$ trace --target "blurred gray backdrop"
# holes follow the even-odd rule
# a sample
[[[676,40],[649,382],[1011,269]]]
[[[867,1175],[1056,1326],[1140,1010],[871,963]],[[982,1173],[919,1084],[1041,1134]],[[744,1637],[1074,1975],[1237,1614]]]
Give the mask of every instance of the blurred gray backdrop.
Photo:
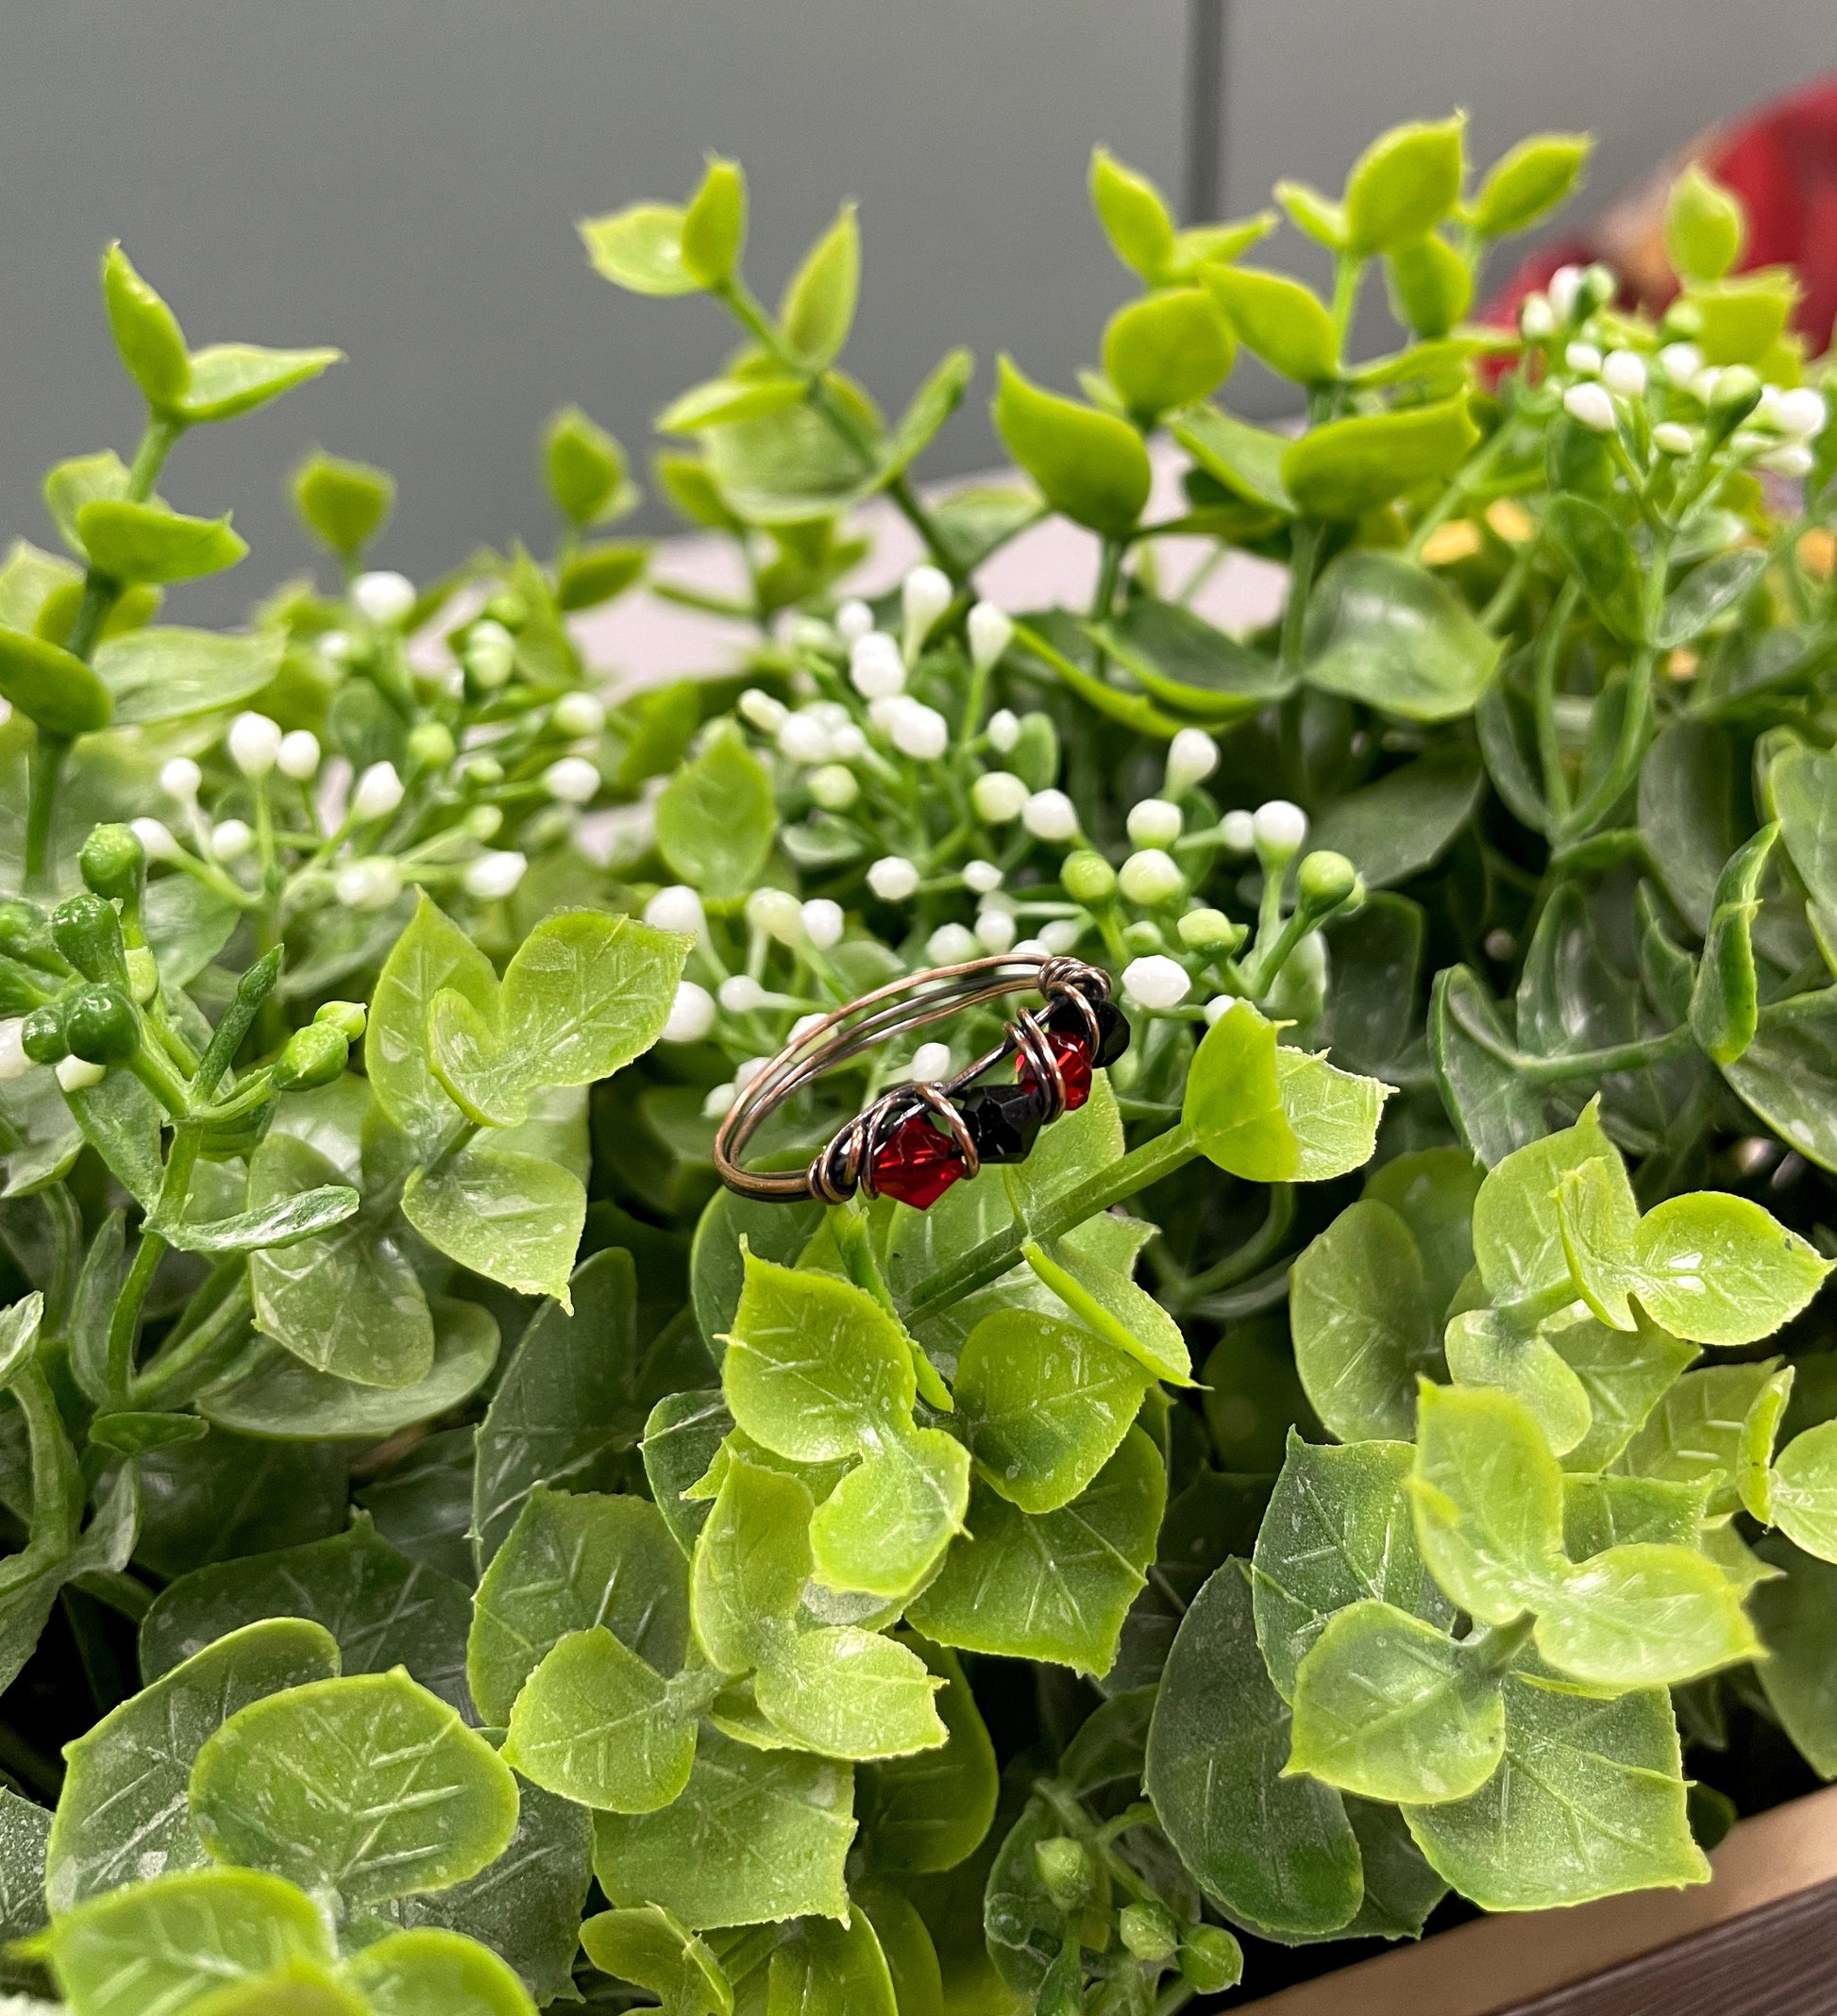
[[[60,0],[10,14],[0,77],[0,531],[48,540],[37,482],[53,459],[110,445],[131,452],[137,407],[114,362],[94,289],[98,250],[116,235],[180,312],[192,339],[338,344],[350,361],[265,413],[189,438],[161,488],[191,511],[232,509],[255,553],[230,575],[177,596],[176,610],[226,616],[311,559],[282,497],[282,474],[313,443],[385,463],[401,479],[401,505],[379,558],[426,578],[480,541],[548,536],[533,445],[546,414],[574,398],[644,458],[651,413],[720,358],[731,332],[708,303],[640,301],[615,293],[585,267],[573,222],[642,196],[681,198],[709,147],[744,159],[754,192],[750,272],[768,297],[843,195],[860,200],[868,252],[853,366],[893,409],[952,342],[971,344],[984,371],[926,473],[984,468],[996,460],[984,404],[993,352],[1007,346],[1037,376],[1067,388],[1123,287],[1085,204],[1085,158],[1101,140],[1189,204],[1213,180],[1209,210],[1253,210],[1283,172],[1334,188],[1367,139],[1387,122],[1467,107],[1478,162],[1537,126],[1593,129],[1601,143],[1583,208],[1603,204],[1706,124],[1837,63],[1832,0]],[[1281,388],[1244,381],[1233,400],[1272,412]],[[1267,256],[1306,267],[1308,248],[1285,231]]]

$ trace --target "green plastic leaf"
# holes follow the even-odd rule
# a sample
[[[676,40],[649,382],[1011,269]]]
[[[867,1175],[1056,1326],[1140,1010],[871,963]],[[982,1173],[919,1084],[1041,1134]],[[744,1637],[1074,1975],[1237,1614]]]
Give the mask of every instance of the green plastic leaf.
[[[1772,1415],[1770,1397],[1778,1360],[1712,1367],[1685,1373],[1662,1394],[1637,1435],[1628,1442],[1617,1467],[1628,1474],[1687,1484],[1711,1483],[1710,1512],[1732,1511],[1739,1501],[1738,1483],[1756,1414]]]
[[[1298,1668],[1334,1615],[1358,1602],[1376,1602],[1400,1609],[1441,1630],[1452,1621],[1454,1609],[1429,1576],[1416,1541],[1406,1482],[1412,1459],[1407,1442],[1366,1440],[1341,1450],[1307,1444],[1291,1431],[1283,1467],[1257,1534],[1252,1588],[1256,1636],[1272,1683],[1284,1701],[1292,1699]]]
[[[1373,1156],[1384,1103],[1395,1089],[1370,1077],[1344,1071],[1319,1056],[1282,1046],[1274,1058],[1282,1105],[1298,1147],[1294,1181],[1325,1182],[1363,1167]]]
[[[52,736],[73,737],[107,727],[112,712],[111,695],[94,672],[79,659],[58,645],[24,631],[0,627],[0,697]]]
[[[1770,1503],[1771,1520],[1801,1549],[1826,1561],[1837,1561],[1837,1421],[1825,1421],[1795,1436],[1780,1453],[1773,1466]]]
[[[1175,1321],[1157,1302],[1123,1275],[1061,1244],[1051,1252],[1031,1239],[1023,1244],[1022,1255],[1042,1283],[1095,1334],[1138,1361],[1154,1377],[1174,1384],[1189,1384],[1190,1363],[1186,1344]]]
[[[1773,1333],[1807,1306],[1832,1265],[1754,1201],[1708,1190],[1664,1200],[1640,1221],[1637,1247],[1641,1300],[1650,1316],[1672,1334],[1692,1341],[1726,1347],[1753,1343]]]
[[[729,1455],[711,1514],[697,1543],[690,1578],[690,1610],[699,1647],[716,1671],[737,1674],[776,1662],[787,1655],[796,1611],[810,1571],[811,1494],[800,1480]]]
[[[1564,1171],[1559,1179],[1557,1200],[1559,1230],[1571,1274],[1593,1313],[1602,1322],[1621,1331],[1634,1331],[1638,1319],[1628,1298],[1640,1285],[1634,1257],[1639,1229],[1639,1209],[1618,1158],[1592,1157],[1578,1168]]]
[[[601,1625],[568,1633],[551,1647],[514,1698],[504,1750],[506,1760],[537,1786],[596,1809],[632,1814],[650,1813],[673,1801],[686,1785],[696,1749],[696,1725],[672,1705],[668,1686],[648,1663]]]
[[[679,295],[699,291],[702,283],[684,267],[681,244],[685,212],[679,207],[652,203],[635,205],[598,219],[583,220],[578,227],[593,266],[603,277],[631,292],[652,296]]]
[[[854,1833],[851,1770],[849,1765],[791,1751],[760,1751],[704,1729],[686,1788],[671,1806],[643,1816],[595,1816],[595,1871],[610,1902],[618,1907],[655,1902],[691,1929],[765,1923],[813,1914],[840,1919],[849,1908],[843,1864]]]
[[[1184,1095],[1183,1120],[1207,1158],[1229,1173],[1254,1182],[1272,1183],[1289,1179],[1299,1167],[1300,1150],[1284,1107],[1277,1072],[1275,1026],[1241,999],[1209,1028],[1193,1057]]]
[[[1719,877],[1690,1005],[1690,1027],[1700,1047],[1720,1065],[1738,1061],[1758,1031],[1758,983],[1752,932],[1760,908],[1759,886],[1762,871],[1780,831],[1778,822],[1763,827],[1731,856]]]
[[[1694,567],[1666,597],[1652,640],[1662,649],[1671,649],[1694,642],[1725,611],[1740,600],[1766,570],[1765,551],[1744,547],[1714,556]]]
[[[1311,685],[1413,720],[1439,721],[1469,714],[1496,673],[1501,649],[1442,578],[1394,553],[1354,550],[1330,564],[1310,599],[1304,639],[1306,679]]]
[[[1360,1602],[1335,1614],[1296,1672],[1289,1770],[1371,1799],[1428,1804],[1468,1798],[1491,1778],[1505,1750],[1505,1712],[1498,1678],[1442,1632],[1387,1603]]]
[[[649,1905],[600,1912],[581,1924],[581,1944],[592,1963],[603,1973],[636,1984],[657,1996],[666,2016],[732,2016],[733,1992],[725,1974],[706,1945],[660,1906]]]
[[[65,1913],[85,1900],[156,1872],[166,1875],[209,1862],[193,1826],[185,1799],[193,1762],[204,1740],[241,1706],[283,1689],[338,1675],[338,1647],[319,1624],[291,1617],[258,1622],[229,1633],[121,1704],[66,1749],[67,1772],[51,1829],[45,1862],[45,1890],[53,1912]]]
[[[117,241],[109,246],[102,260],[101,283],[105,308],[120,359],[154,410],[172,410],[182,402],[191,376],[191,358],[177,319],[160,294],[137,272]]]
[[[1271,192],[1298,228],[1332,251],[1344,250],[1346,226],[1343,204],[1294,177],[1280,178]]]
[[[278,350],[247,344],[212,344],[191,355],[189,385],[177,409],[186,421],[195,424],[222,422],[253,412],[297,387],[317,378],[345,354],[333,348]]]
[[[1512,1037],[1484,983],[1466,966],[1457,965],[1437,974],[1431,992],[1427,1034],[1437,1087],[1464,1144],[1479,1161],[1491,1167],[1548,1132],[1542,1095],[1472,1032],[1480,1031],[1491,1044],[1512,1050]]]
[[[949,1735],[943,1747],[864,1766],[857,1773],[857,1803],[868,1861],[875,1870],[909,1873],[936,1873],[955,1868],[974,1853],[986,1834],[995,1812],[1000,1780],[993,1745],[959,1661],[952,1652],[919,1638],[902,1638],[943,1684],[934,1705]]]
[[[1464,114],[1458,113],[1444,122],[1403,124],[1379,136],[1361,155],[1347,177],[1343,197],[1347,248],[1362,256],[1388,251],[1401,243],[1418,237],[1446,215],[1458,200],[1464,173]]]
[[[1565,1456],[1584,1440],[1593,1423],[1592,1404],[1579,1376],[1547,1339],[1525,1332],[1494,1310],[1481,1309],[1461,1312],[1451,1319],[1444,1332],[1443,1348],[1449,1371],[1456,1386],[1494,1387],[1512,1395],[1525,1407],[1553,1453]]]
[[[114,581],[167,583],[209,576],[236,564],[248,551],[246,543],[231,529],[228,516],[219,520],[189,517],[157,504],[120,499],[97,499],[80,506],[76,518],[76,532],[94,569]]]
[[[1413,1430],[1418,1379],[1440,1369],[1440,1340],[1420,1252],[1404,1220],[1387,1203],[1369,1198],[1349,1206],[1299,1255],[1292,1273],[1290,1316],[1296,1365],[1309,1401],[1328,1431],[1342,1441],[1407,1437]]]
[[[220,634],[195,630],[161,626],[132,630],[124,636],[105,639],[94,651],[94,670],[110,693],[117,726],[146,726],[235,706],[257,695],[273,680],[279,667],[282,641],[278,633]]]
[[[957,347],[947,353],[914,395],[888,441],[881,470],[883,481],[903,473],[930,445],[960,403],[974,374],[974,357],[968,349]]]
[[[1256,427],[1216,408],[1205,408],[1171,420],[1169,430],[1203,470],[1249,503],[1263,505],[1287,516],[1295,509],[1281,479],[1281,462],[1290,443],[1288,436]]]
[[[1667,198],[1664,220],[1665,255],[1674,272],[1684,281],[1718,280],[1738,262],[1745,235],[1745,219],[1742,203],[1734,193],[1713,179],[1696,161],[1690,162],[1672,186]]]
[[[496,999],[496,975],[488,959],[422,892],[414,915],[385,960],[371,1000],[364,1042],[364,1069],[379,1107],[414,1148],[417,1160],[432,1160],[449,1133],[463,1124],[463,1117],[434,1075],[428,1050],[428,1026],[434,998],[444,992],[459,992],[484,1013]]]
[[[970,1455],[963,1444],[942,1430],[926,1429],[894,1436],[845,1475],[817,1508],[809,1530],[817,1581],[833,1588],[854,1590],[890,1602],[902,1601],[924,1582],[955,1536],[963,1532],[970,1487]]]
[[[1612,1688],[1657,1684],[1674,1685],[1757,1655],[1759,1643],[1742,1607],[1741,1593],[1716,1563],[1692,1546],[1633,1542],[1618,1545],[1566,1571],[1556,1592],[1542,1601],[1536,1631],[1538,1649],[1553,1666],[1581,1681]]]
[[[1585,135],[1545,134],[1529,137],[1507,152],[1488,171],[1468,210],[1475,228],[1486,237],[1501,237],[1529,228],[1568,197],[1577,184],[1593,143]]]
[[[1467,261],[1440,233],[1431,231],[1419,238],[1405,241],[1391,247],[1386,260],[1390,292],[1397,318],[1419,336],[1432,340],[1445,337],[1466,313],[1472,300],[1474,277]]]
[[[395,504],[396,485],[388,473],[366,464],[343,460],[316,450],[294,473],[292,491],[295,505],[307,528],[336,553],[354,559],[387,521]]]
[[[1005,355],[999,361],[999,390],[992,408],[996,428],[1012,457],[1036,483],[1053,509],[1107,537],[1121,538],[1134,527],[1147,502],[1152,479],[1148,456],[1138,433],[1124,421],[1045,391],[1029,381]]]
[[[450,1930],[429,1926],[391,1933],[366,1947],[346,1965],[349,1977],[361,1989],[366,2007],[380,2016],[533,2016],[536,2005],[514,1971],[487,1947]]]
[[[659,432],[690,436],[711,427],[730,425],[780,412],[801,403],[807,395],[806,382],[798,377],[783,376],[771,378],[718,378],[701,383],[678,395],[657,416],[653,424]]]
[[[1497,1305],[1542,1293],[1571,1282],[1556,1196],[1563,1176],[1597,1158],[1608,1165],[1603,1176],[1617,1192],[1626,1184],[1617,1151],[1600,1124],[1598,1101],[1592,1101],[1573,1127],[1544,1136],[1507,1156],[1488,1173],[1475,1197],[1473,1220],[1474,1253],[1487,1298]],[[1632,1199],[1628,1186],[1613,1207],[1622,1214]]]
[[[518,1800],[513,1774],[490,1745],[462,1723],[455,1711],[396,1671],[313,1683],[245,1706],[208,1739],[198,1755],[190,1784],[194,1817],[208,1852],[221,1860],[270,1870],[308,1889],[333,1889],[353,1907],[460,1882],[501,1854],[514,1831]]]
[[[859,286],[860,256],[859,231],[853,203],[845,203],[828,231],[817,240],[787,285],[780,306],[780,325],[786,345],[796,359],[814,372],[826,369],[844,347],[852,323]]]
[[[1603,1700],[1526,1671],[1505,1677],[1506,1753],[1500,1769],[1482,1789],[1464,1802],[1405,1808],[1411,1833],[1434,1868],[1464,1894],[1490,1910],[1542,1909],[1630,1890],[1706,1881],[1710,1870],[1689,1829],[1677,1735],[1667,1696],[1660,1689],[1642,1689]]]
[[[1206,1896],[1234,1920],[1289,1939],[1330,1935],[1353,1920],[1364,1894],[1360,1852],[1339,1792],[1309,1778],[1282,1776],[1291,1747],[1290,1710],[1270,1682],[1255,1635],[1246,1565],[1229,1560],[1206,1581],[1182,1621],[1163,1674],[1148,1741],[1144,1784],[1163,1829]]]
[[[619,514],[636,496],[626,478],[625,456],[616,440],[577,407],[569,406],[559,412],[549,423],[544,441],[544,473],[550,496],[568,522],[582,528]]]
[[[1642,1317],[1635,1333],[1615,1332],[1591,1316],[1574,1310],[1566,1317],[1546,1322],[1541,1334],[1578,1376],[1589,1399],[1592,1420],[1585,1439],[1567,1453],[1570,1470],[1600,1470],[1620,1454],[1668,1389],[1690,1366],[1698,1352]]]
[[[971,1491],[967,1534],[953,1544],[937,1576],[908,1609],[909,1621],[935,1640],[962,1649],[1053,1661],[1097,1676],[1114,1663],[1124,1614],[1145,1582],[1165,1502],[1165,1473],[1157,1451],[1143,1432],[1134,1428],[1086,1492],[1054,1512],[1033,1518],[982,1485]]]
[[[1449,477],[1480,438],[1464,394],[1439,403],[1326,422],[1309,430],[1288,449],[1282,463],[1283,482],[1302,513],[1334,520],[1357,519],[1420,484]]]
[[[898,2008],[891,1974],[872,1922],[865,1912],[851,1916],[846,1925],[815,1918],[790,1927],[770,1957],[767,1969],[766,2016],[782,2016],[793,2010],[804,2016],[895,2016]]]
[[[576,1175],[532,1155],[472,1146],[430,1170],[414,1170],[402,1197],[402,1215],[430,1244],[454,1260],[521,1293],[550,1296],[567,1305],[569,1278],[584,1220],[585,1195]]]
[[[1230,371],[1234,354],[1230,332],[1206,289],[1191,286],[1163,290],[1119,309],[1106,326],[1103,347],[1104,370],[1127,410],[1146,423],[1172,409],[1184,407],[1207,396]]]
[[[680,256],[683,269],[703,288],[718,288],[733,277],[743,249],[747,226],[747,184],[739,162],[711,155],[701,183],[683,214],[680,236]]]
[[[770,778],[736,731],[715,732],[694,759],[677,771],[656,802],[657,845],[671,871],[711,898],[729,899],[744,895],[753,884],[769,853],[778,823]]]
[[[1093,148],[1088,176],[1088,189],[1093,208],[1119,259],[1152,285],[1164,278],[1175,254],[1176,233],[1173,219],[1159,191],[1148,177],[1120,162],[1106,148]]]
[[[1581,585],[1595,614],[1619,639],[1635,644],[1643,636],[1643,571],[1625,529],[1596,500],[1579,495],[1564,494],[1552,496],[1543,512],[1544,533]]]
[[[1830,1621],[1837,1597],[1837,1568],[1802,1550],[1782,1535],[1767,1535],[1759,1541],[1758,1554],[1776,1573],[1755,1586],[1749,1601],[1768,1655],[1757,1664],[1756,1674],[1769,1705],[1789,1738],[1823,1778],[1837,1777],[1837,1686],[1830,1655]]]
[[[1202,268],[1202,278],[1241,341],[1278,374],[1305,385],[1328,382],[1339,374],[1339,342],[1330,313],[1311,289],[1287,276],[1248,267],[1214,264]]]
[[[754,1687],[760,1710],[801,1747],[827,1756],[859,1760],[900,1756],[942,1747],[950,1735],[933,1702],[940,1684],[913,1651],[889,1638],[850,1626],[836,1626],[800,1634],[778,1659],[759,1672]]]

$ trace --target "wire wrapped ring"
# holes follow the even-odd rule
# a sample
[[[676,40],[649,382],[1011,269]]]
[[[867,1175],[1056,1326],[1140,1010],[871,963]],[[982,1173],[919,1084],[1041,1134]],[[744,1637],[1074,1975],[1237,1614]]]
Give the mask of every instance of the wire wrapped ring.
[[[1129,1025],[1111,1000],[1109,978],[1101,969],[1066,956],[1001,954],[910,975],[836,1010],[792,1041],[746,1083],[716,1133],[714,1161],[723,1183],[739,1195],[759,1201],[842,1202],[851,1196],[891,1195],[924,1209],[959,1178],[974,1176],[985,1163],[1023,1161],[1040,1129],[1086,1100],[1092,1070],[1122,1054],[1129,1041]],[[765,1174],[740,1166],[748,1143],[773,1113],[816,1079],[891,1038],[1021,990],[1039,992],[1042,1007],[1015,1014],[998,1045],[947,1081],[902,1084],[890,1089],[840,1128],[801,1171]],[[1011,1055],[1017,1059],[1016,1083],[981,1084],[976,1082]]]

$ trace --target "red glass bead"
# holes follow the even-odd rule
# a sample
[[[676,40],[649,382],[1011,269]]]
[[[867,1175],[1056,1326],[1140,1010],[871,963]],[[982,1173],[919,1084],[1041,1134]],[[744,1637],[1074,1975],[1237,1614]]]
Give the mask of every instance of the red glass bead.
[[[1089,1049],[1085,1037],[1048,1032],[1047,1041],[1058,1062],[1060,1076],[1064,1084],[1067,1111],[1075,1110],[1087,1101],[1092,1085],[1092,1066]],[[1036,1082],[1024,1052],[1018,1061],[1017,1077],[1020,1084],[1031,1089]]]
[[[921,1210],[928,1208],[964,1173],[963,1159],[956,1141],[939,1131],[922,1113],[912,1115],[889,1134],[875,1152],[872,1165],[875,1188],[879,1192]]]

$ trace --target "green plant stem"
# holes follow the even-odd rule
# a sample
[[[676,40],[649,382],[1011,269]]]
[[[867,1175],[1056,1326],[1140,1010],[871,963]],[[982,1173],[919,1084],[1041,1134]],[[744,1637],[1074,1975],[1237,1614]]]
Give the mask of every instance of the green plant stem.
[[[61,1336],[66,1328],[83,1259],[84,1242],[80,1209],[66,1184],[60,1181],[48,1185],[40,1195],[48,1223],[54,1251],[50,1281],[45,1297],[45,1332],[52,1336]]]
[[[1196,1135],[1184,1121],[1128,1153],[1084,1183],[1052,1200],[1028,1225],[1018,1224],[984,1242],[918,1285],[905,1320],[912,1329],[1000,1277],[1020,1261],[1022,1244],[1032,1239],[1044,1244],[1172,1173],[1202,1151]]]
[[[1527,1615],[1502,1625],[1475,1628],[1462,1642],[1461,1648],[1489,1674],[1501,1674],[1509,1667],[1532,1635],[1536,1619]]]
[[[1205,1269],[1171,1285],[1171,1302],[1178,1314],[1203,1300],[1234,1286],[1255,1275],[1278,1251],[1293,1224],[1296,1203],[1293,1184],[1284,1182],[1272,1185],[1265,1219],[1248,1240]]]
[[[1364,276],[1365,260],[1357,256],[1343,251],[1336,254],[1334,289],[1331,310],[1337,350],[1343,365],[1345,348]]]
[[[1467,1018],[1458,1004],[1450,1009],[1462,1033],[1496,1060],[1536,1085],[1555,1084],[1650,1067],[1688,1052],[1694,1040],[1687,1023],[1658,1035],[1595,1050],[1548,1057],[1534,1056],[1518,1050]]]
[[[174,1222],[182,1213],[203,1137],[196,1127],[181,1127],[176,1131],[158,1200],[142,1231],[140,1241],[110,1319],[107,1352],[107,1380],[110,1396],[125,1402],[130,1390],[133,1371],[133,1349],[142,1309],[160,1262],[169,1246],[166,1238],[152,1226],[154,1217]]]
[[[74,1580],[76,1587],[136,1623],[145,1616],[154,1600],[154,1592],[126,1571],[99,1570],[86,1572]]]
[[[1289,583],[1280,634],[1280,662],[1284,673],[1293,680],[1300,677],[1305,622],[1323,529],[1314,520],[1300,520],[1295,527],[1291,545]]]
[[[64,1777],[64,1765],[41,1753],[8,1724],[0,1722],[0,1769],[54,1804],[60,1793]]]
[[[59,781],[70,746],[69,739],[54,735],[42,729],[35,733],[28,760],[28,795],[25,836],[25,879],[27,889],[41,889],[47,885],[49,845]]]
[[[1563,635],[1582,595],[1579,582],[1572,579],[1564,581],[1546,618],[1534,671],[1534,701],[1537,739],[1546,804],[1559,823],[1567,817],[1571,805],[1569,783],[1563,765],[1555,714],[1555,689]]]
[[[136,1409],[151,1407],[171,1397],[188,1377],[208,1362],[226,1338],[233,1336],[252,1314],[252,1299],[245,1272],[242,1281],[189,1332],[163,1344],[159,1352],[134,1375],[129,1387],[129,1402]]]

